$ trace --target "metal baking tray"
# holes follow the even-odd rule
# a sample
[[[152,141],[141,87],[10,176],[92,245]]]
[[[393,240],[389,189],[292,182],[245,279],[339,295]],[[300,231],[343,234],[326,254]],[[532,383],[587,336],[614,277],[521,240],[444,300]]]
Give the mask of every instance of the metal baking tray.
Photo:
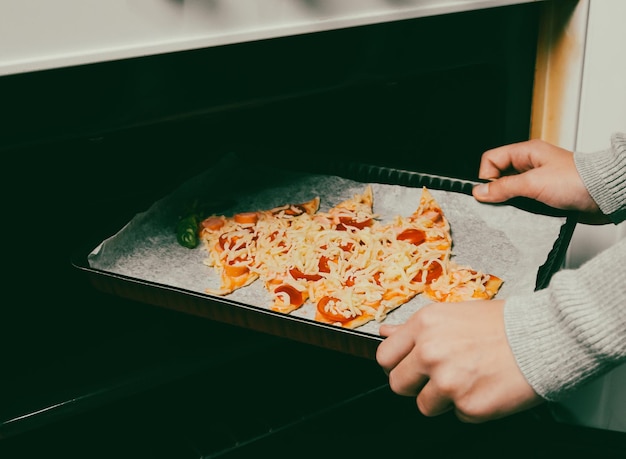
[[[171,273],[180,270],[178,252],[187,257],[186,249],[175,245],[175,223],[181,203],[200,198],[199,194],[206,193],[210,200],[228,206],[219,213],[258,209],[264,195],[275,195],[284,200],[285,193],[294,190],[289,196],[294,199],[300,191],[303,196],[322,193],[335,194],[338,186],[348,183],[357,187],[372,184],[394,192],[417,193],[425,186],[434,193],[444,193],[452,199],[468,199],[472,204],[471,190],[478,182],[362,163],[334,161],[316,165],[315,169],[294,167],[281,168],[259,163],[255,154],[236,153],[181,185],[180,189],[153,204],[146,212],[142,212],[120,227],[117,233],[94,246],[77,250],[72,258],[72,265],[85,274],[96,289],[109,294],[172,310],[366,358],[374,359],[377,346],[383,339],[376,331],[379,324],[373,323],[367,328],[347,329],[318,322],[304,315],[284,314],[272,311],[261,303],[231,295],[221,297],[203,293],[204,285],[190,287],[185,273],[181,273],[183,281],[168,279]],[[543,239],[539,253],[535,253],[535,263],[523,273],[532,277],[532,285],[525,284],[526,291],[540,289],[548,285],[551,277],[561,266],[576,223],[576,215],[558,211],[528,200],[520,199],[502,205],[483,208],[488,221],[491,213],[512,209],[525,223],[516,227],[515,232],[532,241],[533,231]],[[150,276],[143,271],[123,270],[96,261],[104,247],[122,233],[134,232],[139,241],[154,240],[155,244],[136,251],[124,249],[112,256],[141,266],[145,263]],[[451,221],[453,236],[471,230],[465,224],[465,207],[460,206],[457,226]],[[526,258],[524,247],[510,253],[507,261],[501,261],[502,265],[513,270],[520,264],[513,257]],[[501,248],[494,247],[492,253],[484,253],[486,259],[496,260],[504,254]],[[311,179],[330,180],[331,187],[323,183],[316,190],[310,189]],[[211,270],[199,262],[202,255],[196,252],[194,256],[194,269]],[[162,273],[153,275],[155,262]],[[396,321],[404,320],[402,315],[394,316]],[[375,192],[374,210],[378,213]],[[132,229],[134,220],[142,220]],[[536,245],[524,242],[528,248]],[[200,246],[195,251],[205,250]]]

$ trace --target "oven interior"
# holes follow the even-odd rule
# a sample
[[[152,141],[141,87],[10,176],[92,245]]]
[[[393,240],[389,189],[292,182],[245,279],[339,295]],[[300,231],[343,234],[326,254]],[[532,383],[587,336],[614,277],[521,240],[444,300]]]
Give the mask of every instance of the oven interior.
[[[2,309],[3,379],[0,444],[13,458],[57,454],[69,457],[251,457],[265,452],[277,457],[359,454],[370,457],[420,445],[415,454],[429,451],[442,457],[498,455],[503,447],[555,453],[605,450],[623,454],[618,439],[608,432],[576,431],[577,444],[570,441],[574,428],[556,424],[542,408],[484,426],[461,425],[452,414],[429,420],[418,414],[413,400],[393,395],[375,362],[98,293],[70,263],[71,253],[91,248],[113,233],[137,213],[227,153],[241,150],[258,152],[267,162],[312,169],[336,158],[474,180],[481,152],[493,146],[528,139],[539,5],[530,3],[145,57],[0,77],[0,150],[3,154],[5,294]],[[363,422],[377,433],[364,436]]]

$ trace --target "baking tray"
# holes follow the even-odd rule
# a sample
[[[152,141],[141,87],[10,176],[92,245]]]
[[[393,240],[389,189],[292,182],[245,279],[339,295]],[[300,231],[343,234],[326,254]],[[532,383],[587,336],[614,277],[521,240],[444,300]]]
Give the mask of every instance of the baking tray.
[[[98,247],[91,246],[77,250],[72,257],[72,265],[85,274],[96,289],[112,295],[289,339],[374,360],[377,346],[383,339],[373,328],[380,324],[372,324],[369,329],[347,329],[315,321],[310,317],[279,313],[248,300],[242,301],[233,295],[222,297],[205,294],[202,288],[191,288],[175,280],[160,281],[158,277],[150,277],[93,263],[93,257],[110,238],[101,241]],[[237,153],[229,156],[225,161],[194,178],[174,192],[177,202],[189,201],[197,194],[199,182],[204,190],[208,186],[219,193],[212,193],[212,199],[219,203],[236,188],[240,188],[238,198],[241,207],[236,211],[257,209],[254,198],[262,191],[285,185],[283,178],[290,177],[288,187],[306,187],[308,182],[301,178],[310,176],[348,181],[357,185],[374,184],[378,186],[417,192],[425,185],[434,193],[438,191],[452,197],[471,196],[471,190],[479,182],[349,161],[335,161],[319,162],[313,167],[304,166],[276,167],[258,162],[258,158],[267,158],[267,154]],[[576,215],[547,207],[530,200],[519,199],[506,203],[505,207],[510,208],[533,221],[535,216],[548,222],[552,230],[549,242],[544,240],[545,251],[538,254],[542,259],[532,274],[534,283],[532,289],[541,289],[548,285],[551,277],[561,266],[576,223]],[[144,249],[136,253],[119,255],[141,264],[143,257],[155,257]],[[254,171],[242,187],[234,184],[242,173],[242,164],[246,164],[246,170]],[[161,268],[166,272],[172,256],[156,254]],[[158,207],[160,200],[144,213],[137,214],[154,221],[154,207]],[[164,229],[166,237],[175,239],[174,222]],[[127,231],[134,219],[118,228],[120,232]],[[454,241],[455,226],[451,223]],[[497,251],[489,257],[498,258]],[[531,228],[521,229],[527,233]]]

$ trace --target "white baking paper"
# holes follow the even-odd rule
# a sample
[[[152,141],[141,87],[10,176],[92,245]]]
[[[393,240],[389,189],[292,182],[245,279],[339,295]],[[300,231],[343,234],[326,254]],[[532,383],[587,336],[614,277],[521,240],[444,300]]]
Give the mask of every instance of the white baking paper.
[[[188,181],[175,191],[157,202],[144,212],[138,214],[119,232],[96,247],[87,257],[91,268],[201,293],[208,287],[219,288],[219,278],[214,270],[204,264],[207,254],[202,243],[195,250],[183,247],[176,241],[176,223],[193,201],[218,207],[226,205],[219,213],[229,216],[237,212],[270,208],[288,203],[306,202],[316,196],[321,198],[320,210],[325,211],[337,203],[363,192],[367,184],[336,176],[305,173],[258,167],[246,167],[234,153],[223,158],[219,164]],[[481,204],[470,196],[460,193],[430,189],[432,195],[438,201],[450,223],[453,240],[453,261],[497,276],[505,281],[496,298],[505,298],[510,294],[529,293],[534,291],[538,269],[544,264],[566,218],[530,213],[511,206]],[[395,185],[372,183],[375,211],[382,221],[389,221],[394,215],[410,215],[419,203],[422,189]],[[259,280],[258,281],[227,296],[234,301],[267,309],[272,299]],[[389,314],[384,322],[396,324],[403,322],[422,306],[432,301],[419,294],[414,299]],[[291,314],[313,320],[315,309],[311,303]],[[358,329],[378,336],[379,322],[371,322]]]

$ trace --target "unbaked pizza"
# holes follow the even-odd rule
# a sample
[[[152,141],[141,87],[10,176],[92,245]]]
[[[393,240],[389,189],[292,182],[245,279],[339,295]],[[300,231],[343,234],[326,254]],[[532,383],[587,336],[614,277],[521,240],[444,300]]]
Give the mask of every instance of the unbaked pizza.
[[[324,212],[319,211],[320,201],[319,196],[305,203],[289,204],[272,209],[240,213],[231,216],[213,215],[200,222],[199,236],[208,254],[206,264],[216,270],[220,278],[220,288],[206,290],[209,294],[226,295],[257,281],[262,282],[272,299],[268,307],[275,311],[289,314],[308,302],[315,305],[315,320],[348,328],[356,328],[373,320],[382,321],[392,311],[406,303],[420,293],[437,302],[455,302],[476,299],[492,299],[503,283],[499,277],[465,266],[460,266],[451,260],[452,242],[450,226],[441,208],[427,188],[423,188],[419,204],[410,216],[395,216],[392,221],[383,223],[373,211],[373,190],[368,184],[362,192]]]

